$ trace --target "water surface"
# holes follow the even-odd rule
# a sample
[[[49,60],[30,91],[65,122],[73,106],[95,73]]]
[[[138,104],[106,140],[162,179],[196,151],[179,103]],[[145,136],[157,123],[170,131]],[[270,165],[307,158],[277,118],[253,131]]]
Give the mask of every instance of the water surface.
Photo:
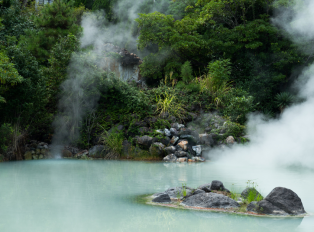
[[[191,164],[114,161],[49,160],[41,160],[37,161],[28,161],[4,163],[0,163],[0,232],[70,232],[139,231],[199,231],[226,231],[233,232],[254,231],[258,232],[279,231],[314,231],[314,217],[310,216],[303,218],[265,218],[221,213],[181,210],[141,204],[137,199],[137,195],[160,192],[174,186],[180,186],[184,183],[191,187],[195,187],[213,180],[221,180],[227,188],[240,191],[244,189],[248,180],[252,180],[258,183],[258,188],[265,197],[274,187],[281,186],[294,190],[301,198],[307,212],[314,212],[313,187],[314,172],[300,168],[288,169],[269,169],[260,167],[225,164],[218,161]]]

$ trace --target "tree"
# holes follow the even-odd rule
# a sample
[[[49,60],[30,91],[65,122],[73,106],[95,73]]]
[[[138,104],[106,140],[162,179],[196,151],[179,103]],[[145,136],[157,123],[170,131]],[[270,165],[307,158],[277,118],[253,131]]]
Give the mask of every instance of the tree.
[[[80,31],[80,27],[75,23],[77,19],[76,19],[72,5],[70,2],[68,3],[62,0],[56,0],[51,4],[46,4],[40,12],[38,16],[34,18],[34,22],[39,29],[38,31],[31,30],[27,30],[25,38],[27,49],[31,51],[33,55],[37,58],[40,63],[47,64],[47,62],[51,48],[57,43],[60,36],[62,37],[66,36],[71,33],[71,34],[75,35]]]

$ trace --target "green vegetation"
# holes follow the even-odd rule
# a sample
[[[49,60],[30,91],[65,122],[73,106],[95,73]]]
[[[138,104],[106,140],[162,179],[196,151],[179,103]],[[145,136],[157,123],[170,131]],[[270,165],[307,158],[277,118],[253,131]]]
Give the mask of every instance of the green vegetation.
[[[62,83],[70,78],[68,70],[74,75],[84,70],[83,84],[88,96],[99,96],[98,105],[79,120],[82,126],[67,129],[81,132],[81,137],[74,140],[72,145],[88,150],[103,133],[104,143],[116,154],[122,155],[122,141],[130,141],[130,156],[125,158],[139,159],[145,157],[149,159],[158,159],[137,147],[133,137],[144,133],[160,140],[165,138],[154,131],[168,126],[176,119],[179,123],[193,120],[193,114],[205,113],[215,111],[221,117],[225,117],[228,130],[223,132],[214,129],[211,133],[215,133],[223,139],[230,135],[245,141],[242,137],[245,131],[246,115],[251,112],[259,111],[275,117],[294,102],[294,96],[284,90],[295,67],[311,62],[314,58],[302,55],[299,48],[283,36],[282,31],[269,22],[278,7],[287,1],[259,0],[190,0],[182,1],[160,0],[127,1],[123,0],[79,0],[71,1],[57,0],[35,10],[34,1],[29,1],[23,5],[18,1],[5,0],[0,2],[0,126],[4,132],[9,125],[19,125],[19,131],[23,131],[28,140],[34,139],[50,143],[54,133],[52,123],[58,113],[58,103],[61,96],[71,96],[72,92],[68,89],[60,88]],[[80,23],[85,13],[96,12],[105,32],[113,28],[123,39],[112,43],[133,53],[139,54],[143,61],[140,66],[141,76],[146,78],[147,87],[140,87],[135,82],[129,83],[122,81],[112,73],[106,72],[94,63],[102,63],[105,57],[121,58],[118,53],[89,56],[92,47],[81,49],[79,40],[82,30]],[[0,136],[1,151],[5,160],[10,159],[5,155],[8,145],[13,143],[14,136]],[[124,129],[118,133],[105,133],[117,125],[123,125]],[[103,18],[97,10],[102,10],[106,13]],[[71,66],[74,61],[79,68]],[[87,106],[89,102],[79,102]],[[131,7],[134,14],[129,14]]]

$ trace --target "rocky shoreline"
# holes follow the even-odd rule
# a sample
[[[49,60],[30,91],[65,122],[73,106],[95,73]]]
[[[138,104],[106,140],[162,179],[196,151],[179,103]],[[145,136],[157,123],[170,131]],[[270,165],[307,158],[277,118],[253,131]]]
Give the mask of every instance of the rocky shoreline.
[[[157,129],[152,129],[150,125],[154,123],[157,119],[153,118],[148,118],[143,121],[139,121],[133,124],[137,129],[137,133],[134,133],[131,141],[125,140],[122,143],[122,154],[115,153],[99,139],[94,144],[89,150],[83,150],[76,147],[68,146],[64,146],[61,150],[59,155],[63,158],[84,159],[129,159],[130,153],[140,156],[139,154],[145,153],[147,157],[155,157],[155,160],[162,160],[166,162],[205,162],[204,154],[209,152],[214,148],[222,148],[234,146],[234,144],[248,141],[247,137],[241,134],[241,137],[234,137],[235,125],[230,123],[221,117],[215,114],[208,114],[201,117],[193,116],[193,120],[187,124],[183,124],[176,122],[169,123],[169,127]],[[46,143],[34,140],[32,140],[24,146],[24,160],[32,160],[54,158],[52,152],[52,146]],[[116,132],[126,133],[123,125],[117,125],[107,132],[110,133],[118,133]]]
[[[283,187],[275,187],[264,199],[261,195],[255,188],[248,187],[239,195],[232,193],[227,189],[226,189],[221,181],[214,180],[210,183],[202,185],[195,189],[186,186],[170,188],[164,192],[154,194],[146,197],[146,203],[150,204],[177,208],[197,210],[214,211],[243,214],[258,216],[304,216],[307,214],[304,208],[301,200],[297,194],[291,190]]]

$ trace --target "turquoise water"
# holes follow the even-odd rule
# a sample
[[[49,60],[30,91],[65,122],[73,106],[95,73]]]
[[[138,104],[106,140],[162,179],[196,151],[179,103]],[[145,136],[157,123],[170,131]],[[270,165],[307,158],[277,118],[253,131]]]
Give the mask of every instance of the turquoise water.
[[[258,188],[264,196],[275,187],[280,186],[291,188],[300,196],[307,212],[314,212],[313,187],[314,172],[300,168],[288,169],[274,169],[262,167],[249,167],[238,165],[225,164],[218,161],[189,164],[115,161],[46,160],[0,163],[0,232],[69,232],[146,231],[240,231],[264,231],[314,231],[314,216],[309,216],[302,218],[265,218],[219,213],[182,210],[140,204],[137,199],[137,195],[159,192],[174,186],[180,186],[184,183],[193,188],[216,179],[222,181],[227,188],[240,191],[245,188],[247,180],[252,180],[258,183]]]

